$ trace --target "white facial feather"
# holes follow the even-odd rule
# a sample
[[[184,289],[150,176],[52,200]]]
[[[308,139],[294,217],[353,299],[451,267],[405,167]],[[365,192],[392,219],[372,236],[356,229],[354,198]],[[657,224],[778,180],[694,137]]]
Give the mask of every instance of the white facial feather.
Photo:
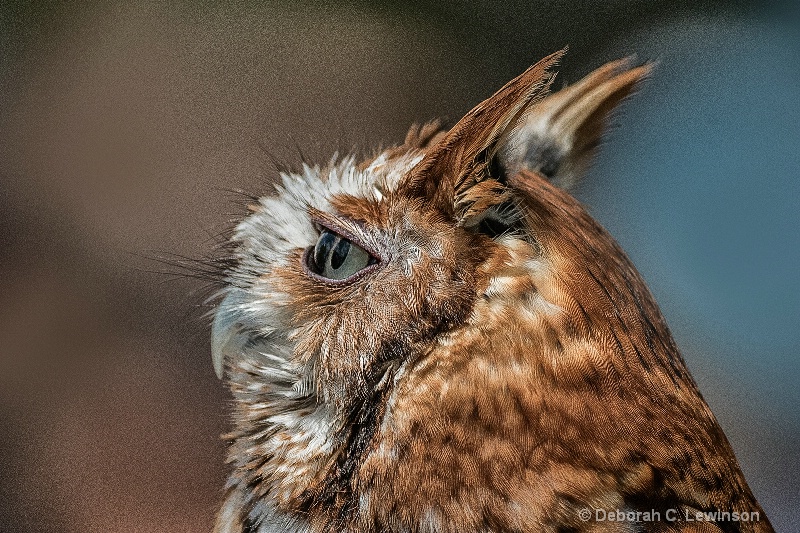
[[[422,158],[420,154],[412,154],[388,162],[384,155],[379,156],[366,169],[360,170],[356,167],[354,157],[349,156],[336,163],[335,159],[325,169],[304,164],[302,174],[281,173],[281,183],[275,186],[276,194],[259,199],[259,210],[242,221],[235,229],[233,240],[242,244],[237,254],[238,268],[230,274],[224,296],[216,310],[212,328],[212,360],[218,377],[222,377],[226,357],[236,357],[245,345],[254,335],[270,338],[275,331],[283,329],[284,324],[279,311],[289,296],[269,282],[269,270],[284,264],[292,251],[313,246],[319,236],[308,214],[309,208],[331,213],[330,197],[343,193],[380,202],[384,191],[393,190],[402,176]],[[310,375],[297,376],[297,393],[308,392]]]

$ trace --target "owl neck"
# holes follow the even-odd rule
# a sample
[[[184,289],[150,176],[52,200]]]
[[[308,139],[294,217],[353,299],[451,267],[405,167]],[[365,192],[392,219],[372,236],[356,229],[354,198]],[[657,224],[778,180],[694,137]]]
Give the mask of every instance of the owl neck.
[[[651,388],[652,381],[681,389],[686,388],[699,398],[699,392],[680,354],[665,320],[648,288],[628,257],[610,234],[587,213],[583,206],[568,193],[537,176],[522,173],[515,178],[515,185],[524,190],[532,225],[537,228],[536,239],[550,267],[549,278],[538,286],[543,298],[564,310],[563,318],[569,322],[569,334],[602,343],[609,340],[613,345],[604,351],[604,358],[631,379],[642,380],[644,385]]]

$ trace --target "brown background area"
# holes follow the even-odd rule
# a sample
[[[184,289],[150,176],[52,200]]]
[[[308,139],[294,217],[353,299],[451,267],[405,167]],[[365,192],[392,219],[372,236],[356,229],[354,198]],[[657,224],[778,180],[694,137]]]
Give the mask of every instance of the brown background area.
[[[244,212],[226,188],[262,193],[275,174],[271,158],[297,164],[299,146],[310,160],[325,161],[334,153],[400,142],[409,124],[440,116],[453,121],[539,57],[570,44],[560,79],[573,81],[604,61],[647,49],[655,60],[675,45],[667,28],[719,20],[734,24],[771,24],[782,17],[782,7],[725,2],[676,3],[617,0],[607,2],[413,3],[268,3],[255,7],[193,3],[4,3],[0,12],[0,463],[0,531],[141,532],[209,531],[225,479],[221,434],[226,428],[227,394],[212,372],[203,282],[150,273],[163,267],[150,258],[172,253],[198,258],[211,252],[218,233]],[[779,529],[797,530],[798,422],[785,412],[748,399],[769,393],[769,382],[722,376],[716,362],[702,358],[704,342],[677,312],[670,319],[694,372],[729,434],[751,483]],[[796,343],[767,364],[780,372],[796,372]],[[631,116],[653,123],[645,95],[630,104]],[[589,187],[582,199],[603,206],[603,192]],[[710,62],[718,52],[697,44],[698,56]],[[610,148],[624,154],[626,140],[611,136]],[[665,60],[664,77],[681,76]]]

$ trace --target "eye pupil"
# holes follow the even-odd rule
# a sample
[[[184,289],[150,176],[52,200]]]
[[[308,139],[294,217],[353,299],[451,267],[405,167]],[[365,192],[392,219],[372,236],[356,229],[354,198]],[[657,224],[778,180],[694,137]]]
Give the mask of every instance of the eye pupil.
[[[334,269],[339,269],[345,261],[347,257],[350,250],[350,242],[345,239],[340,239],[338,243],[333,250],[331,257],[331,267]]]
[[[314,249],[313,254],[314,271],[319,274],[324,270],[325,263],[338,236],[328,231],[323,231]]]

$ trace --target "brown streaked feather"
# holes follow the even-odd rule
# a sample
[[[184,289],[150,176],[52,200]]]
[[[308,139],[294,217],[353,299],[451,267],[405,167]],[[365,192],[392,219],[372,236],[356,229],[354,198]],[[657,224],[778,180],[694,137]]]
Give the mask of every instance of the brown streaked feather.
[[[488,178],[476,183],[470,187],[460,191],[455,198],[455,206],[461,220],[467,221],[478,216],[494,206],[512,198],[512,191],[495,179]],[[469,222],[465,222],[464,225],[469,227]]]
[[[403,144],[399,149],[406,151],[417,149],[421,150],[437,144],[446,133],[441,128],[441,121],[437,119],[421,125],[412,125],[407,133],[406,137]]]
[[[372,164],[377,157],[381,157],[388,161],[398,158],[417,151],[424,151],[437,144],[442,139],[446,132],[441,129],[441,121],[437,119],[423,124],[412,124],[407,133],[404,141],[402,145],[396,146],[380,152],[376,157],[367,158],[356,167],[360,170],[364,170]]]

